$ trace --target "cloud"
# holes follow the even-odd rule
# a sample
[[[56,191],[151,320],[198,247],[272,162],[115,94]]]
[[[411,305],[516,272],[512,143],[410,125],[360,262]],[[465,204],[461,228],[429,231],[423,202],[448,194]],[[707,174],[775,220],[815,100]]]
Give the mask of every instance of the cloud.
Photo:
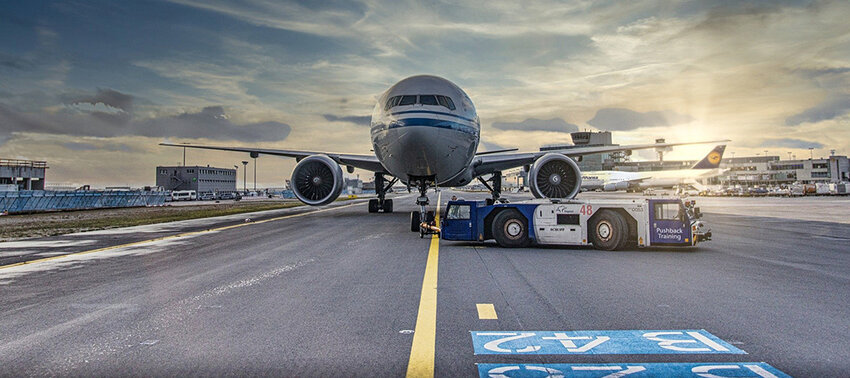
[[[182,138],[204,138],[218,140],[235,140],[243,142],[282,141],[291,133],[291,127],[286,124],[273,121],[238,124],[232,122],[222,106],[212,106],[206,107],[197,112],[191,112],[147,118],[137,118],[131,113],[122,110],[116,113],[102,111],[95,105],[88,109],[84,107],[66,108],[56,112],[21,112],[0,103],[0,142],[5,142],[16,132],[38,133],[73,136],[104,137],[137,136],[163,138],[173,137]],[[112,91],[100,91],[95,96],[79,98],[79,103],[89,104],[103,104],[107,102],[122,109],[132,109],[131,97]],[[87,146],[71,145],[72,149]]]
[[[331,114],[323,114],[323,117],[327,120],[331,122],[347,122],[356,124],[369,126],[371,123],[371,116],[338,116]]]
[[[100,87],[95,95],[83,95],[67,98],[65,102],[72,104],[81,104],[83,103],[93,105],[102,104],[131,113],[133,109],[134,96],[109,89],[100,89]]]
[[[496,129],[505,130],[538,131],[564,132],[565,133],[574,132],[579,130],[578,126],[567,122],[560,118],[556,118],[545,120],[529,118],[520,122],[495,122],[491,125]]]
[[[61,145],[65,148],[74,151],[101,151],[124,152],[135,152],[139,150],[124,143],[105,143],[99,144],[84,142],[66,142]]]
[[[272,121],[238,125],[231,122],[221,106],[204,107],[199,113],[184,113],[174,116],[154,118],[134,123],[133,128],[137,135],[157,137],[205,138],[221,140],[236,140],[245,142],[282,141],[289,135],[291,129],[290,125]]]
[[[841,96],[829,99],[814,107],[808,109],[796,115],[786,118],[785,123],[789,126],[794,126],[809,122],[814,123],[826,120],[830,120],[846,114],[850,111],[850,96]]]
[[[502,146],[502,145],[490,142],[485,141],[481,141],[481,145],[479,147],[479,150],[484,151],[493,151],[507,149],[507,147]],[[483,146],[483,149],[480,148]]]
[[[824,148],[824,144],[817,142],[804,140],[800,139],[788,138],[778,138],[774,139],[766,139],[761,142],[760,147],[779,147],[797,149],[803,149],[812,148],[819,149]]]
[[[850,67],[821,67],[819,68],[802,68],[794,70],[794,72],[802,74],[806,76],[813,77],[824,75],[838,75],[850,72]]]
[[[597,111],[596,115],[590,120],[587,123],[601,130],[612,131],[626,131],[646,127],[669,126],[689,122],[694,119],[689,116],[670,111],[661,111],[639,112],[623,108],[604,108]]]

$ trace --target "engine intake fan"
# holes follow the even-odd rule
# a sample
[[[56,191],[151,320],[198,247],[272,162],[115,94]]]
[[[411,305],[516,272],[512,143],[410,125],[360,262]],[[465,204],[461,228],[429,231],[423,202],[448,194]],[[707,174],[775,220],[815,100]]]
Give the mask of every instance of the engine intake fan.
[[[315,206],[324,205],[334,201],[340,194],[343,187],[343,175],[341,166],[335,161],[326,155],[312,155],[301,160],[295,167],[292,174],[291,183],[292,189],[296,197],[306,204]]]
[[[570,158],[562,154],[550,153],[539,158],[531,167],[528,173],[529,186],[532,193],[536,198],[564,198],[569,199],[575,197],[579,190],[581,185],[581,177],[580,170],[575,162]]]

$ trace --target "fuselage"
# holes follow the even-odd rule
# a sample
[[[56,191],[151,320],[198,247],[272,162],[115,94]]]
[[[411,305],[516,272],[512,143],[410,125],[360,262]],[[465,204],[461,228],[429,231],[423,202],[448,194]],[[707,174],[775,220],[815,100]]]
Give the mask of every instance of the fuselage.
[[[435,76],[422,75],[409,77],[398,82],[380,96],[372,114],[371,125],[371,138],[374,152],[388,173],[406,183],[422,179],[441,185],[462,185],[468,183],[467,174],[480,140],[480,122],[472,101],[463,90],[448,80]]]
[[[723,170],[716,168],[711,169],[687,169],[677,170],[630,172],[624,171],[592,171],[582,172],[582,190],[590,190],[601,189],[608,185],[624,182],[634,181],[636,186],[643,188],[648,187],[670,187],[681,184],[687,183],[693,180],[713,177],[723,173]]]

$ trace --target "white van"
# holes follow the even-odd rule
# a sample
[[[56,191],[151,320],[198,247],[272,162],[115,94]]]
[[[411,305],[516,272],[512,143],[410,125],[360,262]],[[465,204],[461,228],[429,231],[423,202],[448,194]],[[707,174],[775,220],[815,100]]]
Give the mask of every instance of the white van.
[[[172,191],[171,195],[172,201],[179,201],[184,200],[191,201],[197,199],[197,195],[196,191],[192,190],[183,190],[181,191]]]

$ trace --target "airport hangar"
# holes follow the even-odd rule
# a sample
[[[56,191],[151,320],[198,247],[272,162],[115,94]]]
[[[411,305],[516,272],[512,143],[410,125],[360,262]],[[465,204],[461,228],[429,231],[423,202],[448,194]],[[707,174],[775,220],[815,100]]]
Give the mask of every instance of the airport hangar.
[[[0,187],[8,187],[9,190],[45,190],[45,175],[47,167],[46,161],[36,161],[12,159],[0,159]]]

